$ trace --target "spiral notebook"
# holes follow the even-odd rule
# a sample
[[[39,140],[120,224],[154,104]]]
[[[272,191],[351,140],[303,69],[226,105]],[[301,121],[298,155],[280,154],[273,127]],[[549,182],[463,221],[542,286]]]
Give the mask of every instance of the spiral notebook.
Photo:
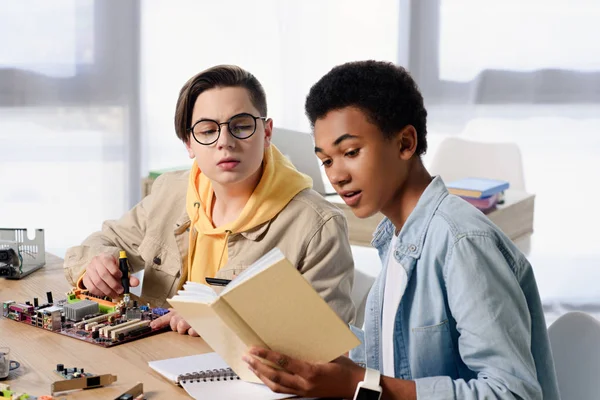
[[[280,399],[289,398],[290,395],[274,393],[265,385],[243,381],[232,371],[224,360],[217,353],[207,353],[205,354],[160,360],[148,362],[150,367],[174,383],[183,387],[192,398],[197,399],[232,400],[245,399]]]

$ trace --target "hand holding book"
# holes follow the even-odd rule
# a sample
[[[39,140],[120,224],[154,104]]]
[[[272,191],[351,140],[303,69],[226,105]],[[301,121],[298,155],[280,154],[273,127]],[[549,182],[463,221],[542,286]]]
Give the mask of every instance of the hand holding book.
[[[188,282],[176,297],[168,300],[173,307],[244,381],[261,382],[247,367],[242,358],[252,346],[257,346],[288,354],[294,358],[311,362],[328,362],[359,345],[359,341],[349,328],[316,292],[305,279],[283,255],[280,250],[274,249],[245,270],[218,294],[209,286]]]
[[[353,398],[357,385],[363,378],[366,370],[345,356],[341,356],[328,363],[312,363],[292,358],[286,355],[262,348],[253,348],[243,358],[253,373],[261,379],[273,392],[304,397],[333,398]],[[263,359],[281,367],[276,369],[265,363],[257,360]]]

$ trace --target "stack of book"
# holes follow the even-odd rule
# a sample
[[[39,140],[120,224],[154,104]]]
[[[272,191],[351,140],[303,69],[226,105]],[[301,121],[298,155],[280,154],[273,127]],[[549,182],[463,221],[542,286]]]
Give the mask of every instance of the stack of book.
[[[496,209],[496,206],[503,203],[504,197],[504,191],[509,188],[509,182],[505,181],[483,178],[476,178],[470,177],[451,182],[447,184],[448,191],[452,194],[459,196],[486,214]]]

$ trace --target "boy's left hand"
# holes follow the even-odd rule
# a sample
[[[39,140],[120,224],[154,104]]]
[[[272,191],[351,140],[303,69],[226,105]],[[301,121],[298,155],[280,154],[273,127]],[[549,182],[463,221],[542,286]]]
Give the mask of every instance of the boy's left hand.
[[[199,336],[196,332],[174,309],[170,308],[168,313],[152,321],[150,325],[152,329],[162,328],[169,325],[173,331],[177,332],[182,335],[187,334],[191,336]]]
[[[270,350],[254,347],[243,358],[253,372],[274,392],[298,395],[302,397],[332,397],[353,398],[357,384],[363,380],[365,371],[363,368],[351,361],[348,357],[342,356],[329,363],[311,363],[298,360]],[[263,363],[252,355],[268,360],[281,367],[281,371]]]

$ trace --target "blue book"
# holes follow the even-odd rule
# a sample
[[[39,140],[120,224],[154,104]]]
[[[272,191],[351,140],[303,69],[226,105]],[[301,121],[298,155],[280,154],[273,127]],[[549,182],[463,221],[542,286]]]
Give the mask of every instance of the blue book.
[[[509,182],[505,181],[483,178],[478,178],[470,177],[451,182],[446,185],[450,193],[459,196],[473,198],[486,198],[498,193],[502,192],[509,188]]]

